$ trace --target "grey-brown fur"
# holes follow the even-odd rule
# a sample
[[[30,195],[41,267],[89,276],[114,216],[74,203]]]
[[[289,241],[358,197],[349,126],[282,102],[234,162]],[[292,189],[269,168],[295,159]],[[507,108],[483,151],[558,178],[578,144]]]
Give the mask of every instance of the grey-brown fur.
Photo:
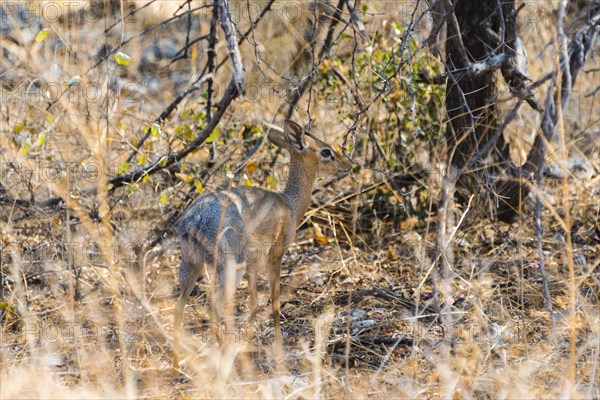
[[[300,126],[290,121],[286,121],[284,132],[269,132],[269,141],[290,152],[290,171],[286,188],[279,193],[253,187],[239,187],[203,195],[187,209],[180,220],[178,232],[181,240],[182,261],[179,273],[181,289],[175,312],[174,327],[175,351],[174,364],[178,364],[177,333],[182,320],[184,307],[191,291],[200,275],[205,274],[213,287],[212,308],[214,318],[221,319],[225,305],[231,302],[235,289],[240,283],[243,273],[247,273],[250,292],[250,323],[257,311],[257,271],[266,268],[271,294],[275,331],[276,348],[281,349],[281,334],[279,316],[280,273],[281,259],[288,245],[293,241],[297,224],[301,221],[308,207],[314,182],[318,174],[350,169],[350,164],[323,142],[306,136]]]

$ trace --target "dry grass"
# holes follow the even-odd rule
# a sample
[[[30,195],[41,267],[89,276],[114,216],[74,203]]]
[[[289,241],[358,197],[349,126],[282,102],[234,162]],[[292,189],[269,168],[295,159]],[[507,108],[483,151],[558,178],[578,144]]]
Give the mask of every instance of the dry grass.
[[[67,200],[69,208],[30,208],[0,203],[3,245],[0,296],[0,398],[521,398],[600,398],[600,245],[597,233],[600,208],[598,95],[585,97],[600,79],[598,71],[581,74],[570,107],[564,113],[567,150],[588,160],[597,173],[568,180],[566,195],[557,181],[546,180],[544,188],[549,210],[544,210],[544,256],[553,302],[555,329],[545,306],[531,215],[510,225],[471,221],[456,234],[456,260],[448,280],[453,303],[442,327],[435,322],[430,279],[435,228],[434,212],[420,219],[391,216],[404,199],[384,185],[359,196],[350,196],[382,176],[372,169],[332,183],[314,195],[321,207],[314,206],[283,263],[282,308],[286,359],[278,366],[271,355],[272,324],[264,280],[259,285],[261,292],[256,338],[248,341],[242,323],[223,349],[214,342],[201,283],[186,307],[183,364],[178,372],[171,369],[170,329],[175,298],[179,253],[172,235],[148,253],[136,254],[137,245],[187,201],[190,183],[181,177],[209,159],[208,145],[189,157],[182,169],[152,176],[151,181],[106,195],[105,178],[115,175],[144,129],[206,63],[201,48],[191,52],[189,61],[168,66],[164,58],[148,64],[148,73],[139,68],[151,41],[173,40],[176,49],[185,43],[185,22],[134,41],[123,50],[134,59],[129,68],[118,67],[113,60],[87,74],[102,43],[119,44],[122,32],[104,36],[105,21],[68,25],[46,19],[39,20],[42,27],[51,29],[44,44],[25,39],[28,49],[4,37],[1,44],[16,56],[0,60],[3,95],[0,146],[2,183],[14,198],[42,200],[57,195]],[[228,139],[217,143],[219,171],[205,181],[205,189],[217,188],[240,163],[260,130],[244,137],[243,129],[271,120],[284,101],[274,89],[286,86],[285,77],[307,66],[296,54],[306,43],[303,37],[308,12],[301,3],[279,2],[267,21],[256,28],[256,38],[263,60],[257,64],[253,47],[242,45],[249,88],[245,98],[235,103],[219,126]],[[554,33],[552,5],[533,3],[520,27],[530,58],[530,74],[538,78],[552,69],[551,53],[544,47]],[[173,132],[190,118],[185,109],[202,110],[200,93],[187,98],[144,149],[149,158],[182,145]],[[268,170],[276,151],[263,145],[236,180],[266,187],[284,180],[285,160]],[[343,104],[318,101],[311,105],[317,133],[341,144],[348,122],[339,113]],[[540,117],[525,107],[506,134],[519,160],[531,145]],[[394,21],[410,18],[408,11],[394,18],[394,2],[371,2],[368,10],[376,15],[365,19],[368,31],[392,35]],[[159,1],[122,29],[133,36],[176,10],[181,2]],[[574,288],[570,288],[567,250],[559,234],[566,203],[574,226]],[[64,82],[80,75],[82,88],[98,88],[98,97],[80,91],[59,98],[50,109],[43,88],[64,89]],[[575,380],[569,380],[569,333],[575,328]],[[47,141],[23,154],[24,139],[34,144],[41,132],[49,132]],[[291,22],[282,17],[286,4],[304,10]],[[239,315],[245,315],[246,285],[238,290]],[[66,2],[38,2],[37,13],[49,12],[49,4],[64,6]],[[434,179],[422,183],[427,193],[437,193],[439,186]],[[230,70],[224,65],[217,76],[217,83],[228,82]],[[442,149],[437,147],[424,156],[434,166]],[[98,196],[86,196],[82,190],[98,185]],[[35,35],[37,29],[24,28],[15,34]],[[240,1],[231,6],[241,14],[246,2]],[[200,34],[206,33],[207,20],[200,17]],[[243,18],[238,20],[240,32],[249,26]],[[434,196],[425,194],[424,203],[435,202]],[[355,160],[362,165],[368,157],[366,153]],[[525,205],[528,214],[533,209],[530,198]],[[570,310],[570,298],[574,298],[575,316]],[[553,148],[548,163],[558,159]],[[377,131],[382,142],[388,132]],[[597,59],[586,68],[597,68]]]

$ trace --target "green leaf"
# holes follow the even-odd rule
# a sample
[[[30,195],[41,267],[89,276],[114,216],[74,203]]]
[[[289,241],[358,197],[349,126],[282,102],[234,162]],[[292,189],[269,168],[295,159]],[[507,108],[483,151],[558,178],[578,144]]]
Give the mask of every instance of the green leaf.
[[[194,183],[196,190],[199,193],[197,194],[202,194],[204,190],[202,182],[199,180],[195,180]]]
[[[14,308],[7,302],[0,302],[0,317],[7,316],[11,316],[9,315],[14,314]]]
[[[29,138],[28,138],[23,141],[22,146],[20,153],[23,155],[26,155],[29,151],[32,146],[31,142],[30,142]]]
[[[119,65],[127,66],[130,65],[132,60],[131,57],[126,54],[122,52],[117,52],[115,55],[115,59]]]
[[[113,189],[114,185],[112,183],[108,183],[106,186],[106,188],[105,188],[107,192],[108,192]]]
[[[38,32],[35,38],[35,41],[39,43],[40,42],[44,41],[47,36],[47,35],[50,30],[51,29],[45,28]]]
[[[167,194],[166,192],[162,194],[160,198],[160,202],[163,204],[165,204],[167,202],[168,198],[168,192]]]
[[[38,136],[37,140],[34,146],[34,147],[38,147],[44,144],[46,141],[48,137],[48,133],[46,130],[45,132],[41,132]]]
[[[368,7],[367,5],[363,5],[362,9],[363,13],[366,13],[368,11]]]
[[[139,159],[137,163],[138,166],[141,166],[145,164],[147,160],[146,156],[142,154],[142,155]]]
[[[397,22],[393,25],[395,25],[394,33],[397,35],[400,35],[402,31],[402,24],[399,22]]]
[[[193,141],[194,137],[191,127],[188,125],[181,125],[176,128],[175,132],[176,136],[187,142]]]
[[[202,111],[201,111],[195,115],[194,118],[197,123],[201,123],[202,128],[203,127],[206,121],[206,114]]]
[[[186,119],[190,117],[194,117],[195,113],[194,109],[192,108],[188,108],[183,111],[182,116],[183,119]]]
[[[160,132],[160,127],[158,123],[153,123],[151,126],[151,135],[155,137],[159,136]]]
[[[118,174],[120,175],[124,173],[129,170],[130,167],[130,163],[126,162],[123,162],[118,168]]]
[[[212,143],[215,138],[220,134],[220,130],[217,129],[216,128],[206,140],[205,142],[208,143]]]

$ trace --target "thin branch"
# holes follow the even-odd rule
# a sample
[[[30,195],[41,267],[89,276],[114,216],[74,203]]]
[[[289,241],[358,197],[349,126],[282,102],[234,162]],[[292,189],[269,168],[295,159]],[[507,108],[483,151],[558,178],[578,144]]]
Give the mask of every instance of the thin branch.
[[[157,24],[149,26],[142,31],[138,34],[133,36],[126,40],[121,42],[118,46],[107,52],[104,57],[97,61],[93,66],[89,68],[86,74],[93,70],[105,61],[111,56],[117,53],[119,50],[132,41],[158,28],[166,25],[171,22],[175,21],[189,14],[207,7],[209,6],[205,4],[198,7],[192,9],[183,13],[169,18]]]
[[[108,190],[109,192],[128,183],[137,182],[145,176],[149,176],[178,162],[184,158],[190,153],[197,150],[211,134],[218,124],[230,104],[240,93],[238,89],[238,84],[234,78],[232,78],[222,98],[216,105],[216,110],[212,119],[208,122],[206,126],[195,138],[192,142],[187,145],[181,150],[163,157],[153,164],[141,169],[126,175],[121,175],[107,181],[110,185]]]
[[[203,40],[205,40],[210,36],[206,35],[203,35],[190,41],[186,45],[186,46],[179,50],[174,56],[171,60],[169,64],[173,64],[174,62],[187,57],[187,53],[188,49],[192,47],[195,44]],[[183,56],[179,54],[184,53]]]
[[[253,28],[266,14],[268,12],[275,1],[276,0],[270,0],[268,4],[266,5],[258,16],[253,22],[252,20],[251,26],[241,37],[238,41],[238,45],[241,45],[243,41],[247,39],[247,36],[251,33]],[[216,70],[217,70],[228,60],[229,56],[226,56],[225,58],[220,61],[217,65]]]
[[[531,149],[527,157],[524,168],[526,167],[531,170],[536,170],[539,160],[546,152],[541,150],[545,147],[544,143],[551,140],[554,136],[558,119],[556,110],[557,102],[560,101],[562,109],[567,109],[573,85],[579,72],[583,67],[585,58],[591,49],[598,29],[598,23],[600,20],[600,1],[592,11],[589,19],[586,23],[585,27],[575,33],[565,52],[561,55],[560,64],[562,72],[560,99],[558,91],[554,91],[554,101],[549,102],[543,117],[541,125],[541,132],[544,137],[537,136]]]
[[[189,11],[191,7],[191,0],[187,0],[188,8],[187,20],[186,41],[184,47],[174,56],[170,63],[171,64],[179,59],[183,59],[188,57],[188,50],[192,43],[190,43],[190,34],[192,22],[191,18],[191,14]],[[202,40],[202,36],[200,38],[195,40],[196,42]],[[178,54],[183,51],[183,55]]]
[[[123,41],[118,45],[109,51],[106,52],[95,64],[88,68],[84,75],[88,75],[95,69],[115,54],[122,48],[134,40],[158,28],[176,20],[186,15],[207,7],[207,5],[203,5],[185,12],[185,13],[174,16],[157,24],[148,27],[138,34],[133,36],[128,39]],[[69,87],[67,87],[59,94],[55,100],[49,102],[46,111],[50,110],[54,104],[58,103],[63,96],[69,91]]]
[[[442,57],[441,51],[439,47],[437,38],[442,28],[446,22],[450,14],[454,12],[455,5],[452,5],[452,10],[445,10],[445,2],[440,0],[431,0],[428,11],[430,12],[433,22],[431,30],[428,37],[423,42],[437,58],[441,59]]]
[[[205,112],[207,121],[210,121],[212,114],[214,82],[216,51],[217,35],[217,27],[219,16],[218,0],[214,0],[214,4],[212,12],[209,37],[208,43],[206,68],[208,68],[208,72],[211,77],[208,81],[207,86],[207,92]],[[213,141],[210,146],[209,150],[210,158],[209,165],[211,165],[216,156],[216,143]]]
[[[457,81],[466,76],[471,77],[477,77],[501,68],[503,65],[509,58],[505,52],[500,54],[491,56],[481,61],[470,64],[466,67],[457,69],[432,77],[426,69],[420,69],[418,72],[418,79],[415,81],[419,83],[440,84],[445,84],[448,78],[452,75]]]
[[[367,38],[366,31],[363,23],[358,16],[354,6],[351,2],[351,0],[344,0],[346,1],[346,5],[349,11],[351,18],[350,20],[359,32],[362,39],[364,42]]]
[[[125,16],[123,18],[119,19],[112,24],[104,30],[105,34],[109,32],[113,28],[133,15],[156,2],[158,0],[152,0],[138,8],[136,7],[129,13]]]
[[[335,31],[340,19],[345,0],[339,0],[330,24],[325,41],[319,53],[318,59],[320,64],[324,55],[329,52],[333,44],[333,39]],[[312,80],[313,70],[300,84],[295,90],[293,90],[287,113],[285,119],[290,119],[296,106]]]
[[[554,83],[549,88],[545,109],[540,126],[540,132],[536,137],[524,163],[521,167],[511,167],[513,176],[526,178],[530,180],[543,172],[537,169],[541,159],[545,158],[546,150],[546,143],[550,142],[555,134],[559,117],[558,108],[567,109],[571,92],[579,71],[583,69],[586,56],[591,50],[598,28],[598,22],[600,22],[600,2],[596,2],[591,9],[583,27],[574,33],[566,51],[562,52],[559,63],[560,71],[553,72],[555,77],[561,72],[560,87],[556,87]],[[500,220],[511,222],[517,213],[518,198],[515,197],[515,193],[526,195],[529,191],[529,186],[523,186],[519,180],[501,181],[497,188],[499,195],[503,200],[500,204],[497,214]]]
[[[146,130],[144,136],[140,140],[133,151],[132,151],[127,159],[128,164],[134,159],[135,155],[139,153],[139,150],[150,136],[152,132],[152,124],[162,124],[171,113],[179,104],[186,97],[190,94],[199,89],[203,83],[207,80],[212,78],[212,75],[204,75],[200,80],[196,82],[189,88],[185,91],[179,94],[161,113]]]
[[[213,12],[211,20],[210,30],[207,53],[207,62],[206,66],[210,75],[212,76],[207,83],[207,96],[206,113],[207,121],[210,121],[212,112],[211,112],[214,83],[215,63],[216,53],[217,31],[217,24],[219,16],[218,1],[216,0],[214,2]]]
[[[593,90],[584,96],[587,98],[587,97],[591,97],[595,96],[598,91],[600,91],[600,85],[598,86]]]
[[[543,236],[543,229],[541,215],[542,203],[539,195],[536,196],[535,215],[535,231],[537,244],[537,248],[539,260],[539,266],[543,284],[544,296],[546,303],[546,308],[549,313],[551,321],[551,326],[553,334],[556,334],[556,324],[552,304],[552,298],[549,290],[548,279],[546,271],[543,250],[543,244],[542,240]],[[542,186],[543,174],[538,174],[536,181],[536,185],[538,193],[542,194]],[[538,166],[538,170],[543,170],[544,164],[544,158],[541,158]]]
[[[225,35],[230,59],[232,63],[233,79],[238,88],[239,93],[244,93],[244,76],[242,60],[238,42],[236,39],[236,35],[235,31],[229,10],[229,5],[228,0],[217,0],[219,7],[220,20],[221,26]]]

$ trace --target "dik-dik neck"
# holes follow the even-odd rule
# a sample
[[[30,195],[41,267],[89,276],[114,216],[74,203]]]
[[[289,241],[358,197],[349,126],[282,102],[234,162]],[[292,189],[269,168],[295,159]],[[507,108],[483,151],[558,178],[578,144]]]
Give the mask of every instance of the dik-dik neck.
[[[316,168],[316,164],[308,166],[304,164],[302,159],[299,155],[292,153],[290,156],[290,162],[289,173],[287,183],[282,195],[290,208],[296,220],[296,225],[301,222],[310,203],[313,186],[317,173]]]

